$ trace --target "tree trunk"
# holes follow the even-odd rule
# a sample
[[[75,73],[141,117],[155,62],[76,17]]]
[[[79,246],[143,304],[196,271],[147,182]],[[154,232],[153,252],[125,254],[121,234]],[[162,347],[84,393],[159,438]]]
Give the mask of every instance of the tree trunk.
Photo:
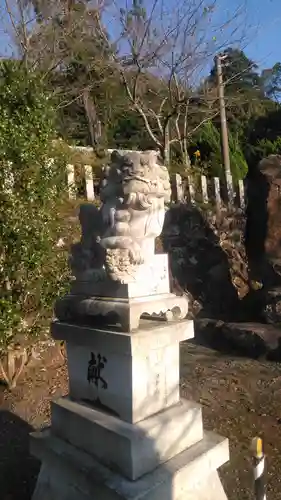
[[[83,102],[85,111],[88,121],[90,135],[91,139],[92,147],[94,148],[96,147],[101,136],[101,124],[99,119],[98,118],[95,105],[94,104],[89,95],[89,93],[88,89],[85,89],[83,93]]]

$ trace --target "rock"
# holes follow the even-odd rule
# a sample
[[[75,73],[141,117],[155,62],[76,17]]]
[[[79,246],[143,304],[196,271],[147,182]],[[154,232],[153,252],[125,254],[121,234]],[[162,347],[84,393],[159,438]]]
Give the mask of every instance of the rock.
[[[281,283],[281,276],[278,272],[278,267],[274,266],[274,262],[281,261],[281,212],[280,208],[281,194],[281,156],[275,155],[271,155],[262,160],[256,169],[249,173],[246,188],[248,202],[246,212],[247,218],[245,234],[245,241],[250,269],[251,279],[260,281],[269,289]]]
[[[281,212],[280,208],[281,198],[281,156],[277,155],[270,155],[259,163],[258,167],[249,173],[247,183],[247,197],[248,201],[246,210],[247,220],[245,234],[245,243],[249,266],[249,271],[250,281],[252,285],[258,283],[263,290],[260,294],[252,294],[252,298],[258,301],[256,308],[260,307],[262,314],[262,318],[268,323],[281,323],[281,317]]]
[[[203,343],[216,349],[225,352],[233,351],[237,354],[247,356],[254,358],[265,357],[270,360],[281,361],[281,331],[272,325],[256,323],[231,323],[209,319],[197,319],[195,322],[195,338],[199,343]]]
[[[228,279],[228,275],[229,271],[227,267],[221,262],[214,266],[209,270],[208,274],[212,281],[217,282],[222,282]]]
[[[223,209],[218,216],[187,204],[173,205],[167,213],[162,234],[162,243],[164,251],[168,252],[170,256],[170,265],[172,274],[177,280],[182,289],[190,293],[197,305],[192,312],[196,315],[232,320],[242,319],[242,313],[240,299],[248,293],[248,280],[246,254],[243,239],[245,222],[241,211]]]

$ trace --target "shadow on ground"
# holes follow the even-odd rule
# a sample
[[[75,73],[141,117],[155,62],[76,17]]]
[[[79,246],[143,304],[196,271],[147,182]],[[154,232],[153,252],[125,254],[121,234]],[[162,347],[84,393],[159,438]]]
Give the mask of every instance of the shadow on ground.
[[[0,410],[0,472],[1,500],[30,500],[36,481],[37,476],[39,472],[40,463],[29,454],[29,434],[33,429],[29,424],[11,412],[6,410]]]

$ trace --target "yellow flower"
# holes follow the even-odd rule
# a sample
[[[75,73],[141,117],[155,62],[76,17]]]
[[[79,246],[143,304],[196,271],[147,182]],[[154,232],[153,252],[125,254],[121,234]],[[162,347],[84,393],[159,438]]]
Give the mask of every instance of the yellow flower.
[[[200,158],[201,155],[199,150],[196,150],[194,154],[194,155],[196,158]]]
[[[256,291],[262,289],[263,287],[263,283],[255,280],[251,280],[250,283],[251,287]]]

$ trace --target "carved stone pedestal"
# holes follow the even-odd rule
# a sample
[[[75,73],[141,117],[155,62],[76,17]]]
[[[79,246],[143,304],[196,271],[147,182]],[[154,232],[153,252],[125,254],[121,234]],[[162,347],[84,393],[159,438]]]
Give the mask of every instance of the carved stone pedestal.
[[[103,322],[108,324],[116,323],[120,324],[123,331],[128,332],[138,329],[141,316],[156,316],[166,321],[184,319],[188,312],[188,302],[186,296],[180,296],[170,293],[168,266],[168,254],[160,254],[151,256],[149,264],[140,265],[134,280],[125,284],[109,279],[105,279],[99,282],[94,282],[77,279],[72,283],[71,294],[58,300],[56,307],[56,314],[59,320],[74,322],[87,318],[94,320],[98,315],[103,318]]]
[[[69,377],[69,396],[53,402],[52,409],[51,428],[47,431],[32,434],[31,451],[43,462],[33,500],[89,500],[95,498],[113,500],[129,499],[164,500],[208,499],[227,500],[216,471],[228,458],[228,440],[203,432],[201,405],[179,398],[179,342],[193,337],[193,322],[186,320],[168,322],[141,320],[140,328],[134,333],[126,333],[116,328],[101,328],[64,323],[56,321],[52,324],[52,337],[66,341]]]
[[[92,297],[88,297],[84,298],[80,296],[70,295],[60,300],[56,310],[58,317],[64,321],[88,317],[103,316],[106,323],[119,323],[123,331],[127,332],[131,332],[138,329],[141,316],[145,315],[154,317],[157,316],[166,321],[185,318],[188,310],[187,298],[170,293],[151,296],[128,298]]]
[[[51,329],[53,337],[57,340],[64,340],[66,344],[69,378],[69,396],[74,400],[88,404],[97,409],[101,409],[118,418],[130,423],[138,422],[180,402],[179,389],[179,342],[193,337],[193,321],[165,322],[143,321],[137,333],[127,333],[112,329],[83,326],[58,322],[54,322]]]

